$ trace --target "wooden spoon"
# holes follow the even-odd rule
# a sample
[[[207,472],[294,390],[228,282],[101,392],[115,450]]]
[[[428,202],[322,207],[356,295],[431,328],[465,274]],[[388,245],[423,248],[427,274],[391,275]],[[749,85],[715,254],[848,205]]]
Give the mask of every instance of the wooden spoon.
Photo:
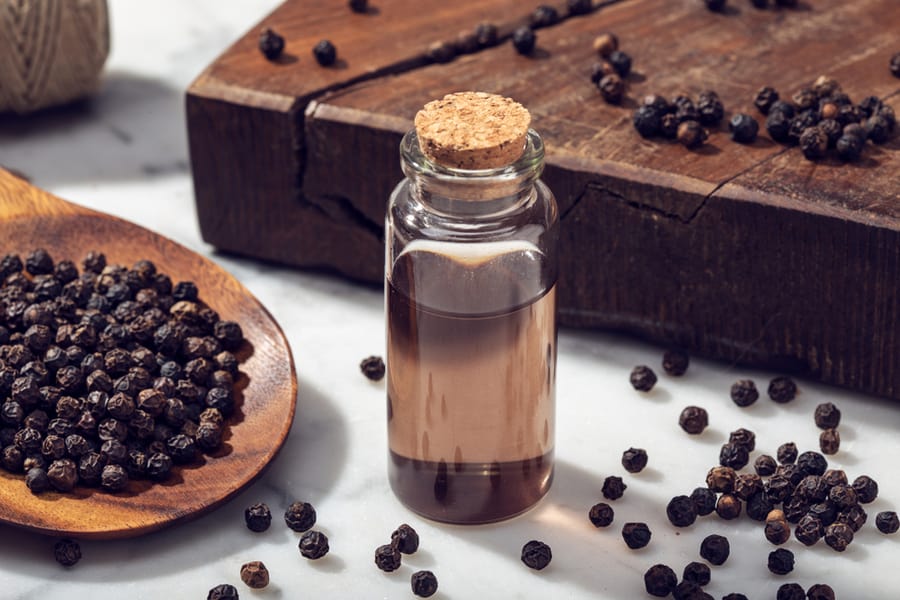
[[[125,538],[140,535],[199,516],[217,507],[255,480],[278,453],[290,430],[296,406],[297,381],[291,353],[283,333],[266,309],[233,277],[211,261],[166,238],[124,220],[68,203],[32,186],[0,168],[0,256],[12,252],[22,255],[43,246],[56,261],[67,257],[77,263],[91,250],[104,252],[109,262],[129,266],[141,258],[151,260],[175,282],[188,279],[197,283],[201,298],[224,319],[240,322],[247,342],[238,354],[241,374],[235,385],[241,391],[238,410],[229,422],[222,450],[198,463],[174,469],[169,481],[155,484],[145,481],[132,481],[125,492],[114,494],[80,487],[70,494],[51,492],[33,495],[24,484],[24,477],[0,469],[0,521],[40,533],[99,539]]]

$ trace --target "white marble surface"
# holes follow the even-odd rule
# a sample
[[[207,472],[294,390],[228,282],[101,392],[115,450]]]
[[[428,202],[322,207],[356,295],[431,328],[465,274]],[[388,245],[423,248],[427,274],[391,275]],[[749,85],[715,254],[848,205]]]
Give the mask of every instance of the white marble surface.
[[[183,91],[193,77],[239,34],[278,3],[274,0],[233,2],[160,0],[149,4],[112,1],[113,47],[101,96],[86,107],[16,121],[0,120],[0,163],[27,173],[34,183],[70,200],[138,222],[216,260],[243,282],[267,307],[283,327],[294,351],[300,387],[296,420],[286,445],[265,475],[231,502],[196,521],[132,540],[82,543],[83,560],[68,570],[52,561],[53,540],[0,525],[0,598],[70,599],[203,598],[213,585],[230,581],[244,598],[410,598],[409,575],[419,568],[433,569],[440,581],[439,599],[500,598],[584,598],[621,599],[645,597],[641,574],[653,563],[666,562],[679,571],[698,556],[699,540],[713,531],[730,537],[733,555],[723,567],[714,567],[709,592],[716,598],[737,590],[755,599],[773,598],[784,581],[830,582],[843,600],[900,598],[900,536],[884,537],[873,526],[875,512],[900,509],[900,405],[800,381],[801,394],[791,405],[777,405],[765,398],[749,409],[738,409],[727,397],[735,379],[752,376],[762,388],[773,375],[697,360],[680,380],[663,376],[653,393],[640,396],[628,386],[628,373],[634,364],[649,363],[659,371],[661,349],[605,333],[561,331],[559,344],[557,477],[550,495],[533,511],[512,521],[491,526],[453,527],[427,522],[403,509],[387,487],[384,386],[362,378],[356,365],[363,356],[384,352],[381,290],[354,286],[338,279],[219,255],[201,241],[195,219],[183,121]],[[843,411],[841,452],[830,461],[851,475],[870,474],[881,484],[881,498],[867,507],[871,520],[843,556],[820,544],[808,550],[793,539],[786,545],[797,554],[797,569],[786,578],[769,574],[765,565],[771,546],[764,540],[760,525],[745,517],[728,523],[710,515],[688,529],[677,530],[665,520],[665,501],[701,484],[729,431],[742,426],[757,432],[758,449],[773,453],[778,444],[792,439],[803,449],[816,449],[818,432],[811,418],[816,403],[833,400]],[[314,503],[332,552],[317,563],[299,557],[296,535],[282,525],[279,513],[296,498]],[[393,574],[380,573],[373,564],[373,551],[401,521],[413,524],[421,533],[422,549]],[[596,530],[586,519],[588,508],[599,499],[604,476],[624,475],[628,488],[623,499],[613,502],[617,521],[607,530]],[[544,572],[530,572],[518,559],[521,546],[530,539],[541,539],[553,546],[554,562]],[[677,427],[677,415],[688,403],[708,407],[712,426],[700,437],[689,437]],[[263,500],[275,513],[275,525],[264,534],[253,534],[243,526],[243,508]],[[271,570],[272,584],[263,591],[252,591],[239,581],[240,564],[261,559]],[[648,521],[654,538],[644,550],[628,551],[620,536],[622,523]],[[648,449],[651,465],[637,476],[623,472],[620,453],[631,445]]]

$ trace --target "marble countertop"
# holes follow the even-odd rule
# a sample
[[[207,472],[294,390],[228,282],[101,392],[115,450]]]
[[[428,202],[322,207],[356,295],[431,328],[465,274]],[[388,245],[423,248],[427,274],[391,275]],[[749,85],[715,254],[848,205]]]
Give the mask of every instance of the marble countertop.
[[[278,3],[274,0],[232,2],[163,0],[146,4],[119,0],[110,2],[113,42],[102,91],[91,103],[21,119],[0,119],[0,163],[26,174],[34,184],[77,203],[126,218],[169,237],[223,265],[251,290],[282,326],[293,349],[299,380],[297,419],[283,449],[263,477],[222,507],[192,522],[130,540],[82,542],[83,560],[68,570],[52,560],[53,539],[0,525],[0,597],[47,600],[77,598],[203,598],[216,583],[232,583],[244,598],[411,598],[409,575],[417,569],[432,569],[440,581],[438,599],[499,598],[643,598],[642,574],[652,563],[668,563],[678,572],[698,555],[700,541],[713,531],[731,539],[732,558],[714,570],[707,591],[717,598],[734,591],[759,599],[774,598],[778,586],[789,581],[832,584],[839,598],[859,600],[900,597],[900,535],[884,536],[873,527],[875,512],[900,509],[900,405],[800,380],[800,394],[791,404],[777,405],[764,396],[752,407],[740,409],[729,400],[730,385],[739,378],[753,378],[763,390],[774,375],[696,359],[680,379],[662,375],[655,389],[645,396],[632,390],[627,379],[634,364],[650,364],[659,374],[662,349],[607,333],[563,330],[559,338],[556,478],[550,493],[534,510],[508,522],[474,528],[431,523],[409,512],[393,496],[386,478],[385,388],[362,377],[357,366],[364,356],[384,353],[382,293],[326,275],[298,271],[219,254],[201,241],[196,220],[184,125],[183,96],[187,85],[217,54]],[[676,529],[665,518],[665,502],[702,484],[729,432],[742,426],[757,432],[757,455],[792,440],[803,450],[818,448],[818,431],[811,417],[816,404],[832,400],[843,411],[841,451],[828,461],[852,477],[868,473],[880,483],[881,497],[866,507],[870,519],[846,553],[838,554],[821,543],[808,549],[792,538],[785,546],[796,553],[797,567],[788,577],[769,574],[765,559],[773,547],[764,539],[761,525],[744,516],[732,522],[705,516],[690,528]],[[331,553],[319,562],[301,558],[297,549],[298,535],[282,525],[281,513],[294,500],[309,501],[318,509],[318,527],[330,537]],[[421,549],[392,574],[381,573],[373,565],[373,551],[403,521],[420,531]],[[602,499],[600,488],[607,475],[622,475],[629,488],[614,505],[616,520],[608,529],[595,529],[587,519],[588,508]],[[518,559],[523,543],[540,539],[553,547],[553,563],[542,572],[529,571]],[[688,436],[677,426],[678,413],[690,403],[708,408],[711,426],[701,436]],[[271,530],[255,535],[242,524],[244,507],[266,501],[275,516]],[[262,560],[272,573],[269,587],[256,592],[240,583],[239,566],[250,560]],[[624,545],[620,527],[628,521],[647,521],[654,535],[649,546],[634,552]],[[622,451],[632,446],[646,448],[651,461],[642,473],[630,475],[620,465]]]

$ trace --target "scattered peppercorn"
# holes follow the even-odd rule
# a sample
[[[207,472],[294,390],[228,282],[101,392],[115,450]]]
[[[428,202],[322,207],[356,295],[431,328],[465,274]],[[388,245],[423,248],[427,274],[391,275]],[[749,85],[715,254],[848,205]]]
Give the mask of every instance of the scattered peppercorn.
[[[698,516],[705,516],[711,514],[715,509],[717,501],[717,497],[715,492],[709,488],[698,487],[694,489],[690,497],[695,507]]]
[[[242,565],[240,572],[241,580],[249,587],[255,589],[261,589],[266,587],[269,583],[269,572],[265,565],[260,561],[252,561]]]
[[[665,352],[663,356],[662,363],[663,368],[666,373],[671,376],[682,376],[687,370],[689,366],[690,358],[686,352],[676,349],[670,349]],[[659,97],[662,102],[665,102],[665,98]]]
[[[316,530],[309,530],[302,535],[299,541],[299,549],[302,556],[308,559],[315,560],[320,559],[328,553],[329,549],[328,539],[326,535]]]
[[[843,552],[852,543],[854,536],[852,529],[849,525],[839,522],[834,522],[826,527],[824,537],[827,545],[836,551]]]
[[[638,522],[631,522],[624,525],[622,531],[622,536],[627,546],[631,549],[639,549],[647,546],[650,542],[652,534],[646,523]]]
[[[876,144],[883,144],[889,139],[892,129],[891,123],[887,117],[882,114],[875,114],[864,121],[863,124],[865,131],[869,140]]]
[[[433,572],[427,570],[415,571],[411,576],[411,586],[413,594],[419,597],[429,597],[435,594],[438,588],[438,583],[436,577]]]
[[[745,428],[740,428],[730,433],[729,438],[729,443],[741,446],[749,452],[752,452],[755,448],[755,433]]]
[[[540,541],[535,540],[531,540],[523,546],[521,554],[521,559],[524,564],[530,568],[537,570],[542,570],[551,562],[552,558],[551,548],[546,544]]]
[[[752,5],[756,8],[759,9],[764,9],[768,7],[769,0],[750,0]]]
[[[752,519],[758,521],[764,521],[774,506],[765,492],[759,492],[749,497],[746,503],[746,514]]]
[[[698,121],[688,120],[680,123],[677,130],[676,139],[687,148],[694,149],[700,146],[706,141],[708,134]]]
[[[401,553],[394,544],[385,544],[376,548],[374,558],[374,562],[379,569],[385,572],[393,572],[401,566]]]
[[[315,525],[317,517],[316,511],[312,505],[308,503],[298,501],[289,505],[284,514],[284,519],[287,526],[293,531],[302,532],[309,530]]]
[[[312,52],[314,57],[319,64],[324,67],[330,66],[334,64],[337,58],[337,50],[333,43],[326,39],[322,39],[313,48]]]
[[[677,114],[671,113],[667,113],[662,115],[660,120],[659,133],[662,136],[668,139],[675,139],[677,136],[677,132],[680,122]]]
[[[763,485],[761,477],[754,473],[744,473],[736,475],[734,486],[734,494],[740,499],[745,501],[755,494],[763,490]]]
[[[536,29],[551,26],[558,22],[559,16],[557,9],[553,6],[549,5],[540,5],[535,8],[530,17],[531,27]]]
[[[54,556],[56,561],[63,566],[70,567],[76,564],[82,557],[80,546],[76,540],[68,538],[64,538],[57,541],[54,545]]]
[[[625,84],[619,75],[615,74],[607,74],[597,84],[602,96],[607,103],[612,104],[619,104],[624,96]]]
[[[840,435],[837,429],[826,429],[820,433],[820,448],[823,454],[832,455],[838,452],[840,445]]]
[[[723,536],[715,534],[711,534],[705,538],[701,543],[700,550],[700,556],[712,564],[718,566],[722,565],[728,559],[730,552],[730,545],[727,539]]]
[[[795,398],[797,391],[797,387],[794,381],[789,377],[780,376],[773,379],[770,383],[768,389],[768,394],[771,399],[778,403],[787,403]]]
[[[396,546],[399,551],[404,554],[414,554],[418,549],[420,540],[417,532],[409,524],[401,524],[391,535],[391,543]]]
[[[802,586],[796,583],[786,583],[779,587],[776,594],[776,600],[806,600],[806,594]]]
[[[616,35],[609,32],[604,32],[595,37],[593,44],[593,49],[602,57],[607,57],[614,51],[618,50],[619,41]]]
[[[480,47],[485,48],[493,46],[497,44],[499,38],[497,26],[492,23],[486,22],[482,22],[477,25],[475,29],[475,35]]]
[[[259,49],[269,61],[277,59],[282,53],[285,46],[285,39],[270,28],[265,28],[261,31],[258,43]],[[86,261],[84,268],[90,270]]]
[[[789,550],[783,548],[779,548],[769,553],[768,558],[768,569],[773,573],[779,575],[785,575],[793,571],[795,559],[793,553]]]
[[[655,373],[648,366],[641,365],[634,367],[630,375],[630,382],[634,389],[643,392],[649,392],[654,386],[657,380]]]
[[[777,448],[777,454],[778,462],[782,464],[792,464],[796,462],[798,457],[798,450],[796,444],[792,442],[786,442]]]
[[[707,90],[700,93],[698,97],[697,108],[699,115],[700,124],[707,126],[715,126],[720,123],[724,115],[724,107],[717,93],[711,90]]]
[[[807,590],[807,600],[835,600],[835,595],[833,589],[826,584],[815,584]]]
[[[621,462],[626,471],[630,473],[637,473],[641,471],[646,467],[648,460],[648,456],[646,450],[631,447],[623,453]]]
[[[779,94],[773,87],[762,87],[757,93],[754,99],[754,104],[759,111],[764,115],[768,115],[773,104],[779,100]]]
[[[896,77],[900,78],[900,51],[892,56],[889,62],[889,67],[892,74]]]
[[[261,532],[266,530],[270,527],[272,516],[269,507],[264,503],[256,503],[245,509],[244,514],[245,522],[248,529],[255,532]]]
[[[207,600],[239,600],[239,595],[237,589],[233,586],[229,584],[220,584],[211,589],[208,593]]]
[[[523,26],[518,28],[513,32],[512,39],[512,43],[517,52],[522,55],[528,55],[532,53],[536,44],[536,35],[530,27]]]
[[[695,561],[692,561],[685,566],[682,577],[684,581],[689,581],[700,586],[706,586],[711,581],[711,573],[710,569],[706,564]]]
[[[614,516],[614,510],[609,504],[600,502],[594,505],[589,511],[589,519],[594,526],[598,528],[608,526],[613,522]]]
[[[686,600],[703,597],[704,593],[701,587],[695,583],[683,580],[676,587],[671,594],[675,600]]]
[[[731,387],[730,396],[733,402],[740,407],[746,407],[755,403],[759,396],[759,394],[755,384],[751,379],[737,380]]]
[[[679,424],[684,431],[690,434],[695,435],[702,433],[708,425],[708,414],[706,410],[700,407],[694,406],[688,406],[681,411],[679,418]]]
[[[717,502],[716,508],[716,512],[719,517],[725,520],[730,520],[738,518],[742,511],[742,503],[735,495],[726,493],[720,496]]]
[[[606,57],[608,61],[613,67],[619,76],[624,79],[630,74],[632,66],[632,59],[628,54],[620,50],[614,50]]]
[[[567,7],[570,15],[575,16],[589,14],[592,10],[592,0],[567,0]]]
[[[615,500],[621,498],[628,486],[623,481],[621,477],[615,476],[609,476],[605,478],[602,488],[602,493],[604,497],[610,500]]]
[[[736,473],[733,467],[726,466],[717,466],[710,469],[706,478],[706,482],[709,489],[715,492],[724,493],[729,493],[733,492],[736,478]]]
[[[824,157],[828,147],[828,135],[818,127],[812,126],[805,128],[799,138],[799,144],[805,158],[809,160],[816,160]]]
[[[657,564],[652,566],[646,571],[644,576],[645,588],[648,594],[658,597],[665,597],[672,593],[678,583],[676,574],[671,568],[663,564]]]
[[[834,522],[846,523],[853,531],[855,535],[860,530],[867,521],[867,513],[860,505],[854,505],[839,512]]]
[[[876,516],[875,523],[878,530],[884,534],[893,534],[900,530],[900,519],[895,511],[881,511]]]
[[[722,600],[748,600],[748,597],[746,595],[739,593],[731,593],[723,596]],[[708,600],[713,597],[708,594],[703,595],[703,600]]]
[[[756,120],[746,113],[737,113],[729,120],[729,129],[733,141],[745,144],[752,143],[757,137],[759,126]]]
[[[858,477],[853,481],[852,485],[857,495],[858,501],[863,504],[867,504],[872,502],[877,498],[879,489],[876,481],[867,475],[863,475]]]
[[[348,4],[352,11],[358,13],[366,13],[368,10],[368,0],[349,0]]]
[[[456,48],[453,43],[439,40],[432,43],[426,48],[426,57],[433,62],[440,63],[447,63],[453,60],[456,55]]]
[[[840,159],[849,162],[854,162],[860,158],[864,144],[864,140],[855,135],[849,135],[845,133],[839,138],[835,144],[836,150]]]
[[[783,511],[774,509],[769,512],[767,516],[764,530],[764,534],[767,540],[773,544],[778,545],[784,544],[789,540],[791,531]]]
[[[707,9],[713,12],[722,12],[726,5],[726,0],[704,0],[706,5]]]
[[[658,111],[653,106],[642,105],[637,108],[633,114],[633,125],[640,135],[645,138],[649,138],[658,134],[660,130],[661,117]],[[653,384],[657,379],[653,374]],[[640,367],[646,369],[650,369],[647,367]],[[635,376],[633,371],[632,376]]]

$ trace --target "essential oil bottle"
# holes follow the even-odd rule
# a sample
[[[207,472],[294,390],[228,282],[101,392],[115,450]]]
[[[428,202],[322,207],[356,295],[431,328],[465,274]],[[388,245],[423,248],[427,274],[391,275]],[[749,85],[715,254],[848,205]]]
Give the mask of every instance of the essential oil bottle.
[[[558,214],[553,194],[540,180],[545,152],[539,135],[529,128],[531,115],[519,103],[493,94],[461,92],[427,104],[416,116],[415,127],[401,141],[401,163],[406,176],[390,197],[386,223],[387,397],[390,483],[399,499],[414,512],[439,521],[468,524],[498,521],[525,512],[546,494],[552,481],[555,439],[556,305]]]

